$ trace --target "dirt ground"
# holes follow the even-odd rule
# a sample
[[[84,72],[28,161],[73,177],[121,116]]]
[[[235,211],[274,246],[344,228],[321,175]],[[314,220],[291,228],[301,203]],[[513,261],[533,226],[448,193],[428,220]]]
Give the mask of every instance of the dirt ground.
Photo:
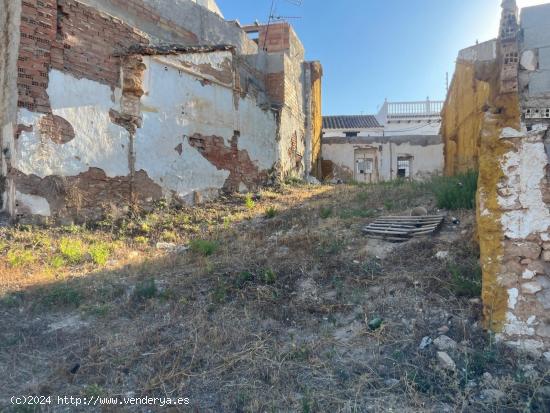
[[[183,407],[137,406],[45,406],[41,411],[354,412],[550,412],[550,376],[549,367],[500,346],[480,327],[480,280],[472,211],[449,212],[441,230],[433,235],[399,244],[365,238],[360,228],[378,216],[406,214],[417,205],[438,213],[428,187],[404,183],[388,185],[286,186],[251,197],[232,196],[195,208],[172,209],[162,206],[130,221],[117,215],[97,227],[56,229],[23,227],[2,230],[0,249],[0,405],[7,411],[40,411],[11,405],[10,398],[15,395],[102,397],[189,397],[189,405]],[[57,260],[59,240],[67,238],[84,245],[110,244],[109,260],[76,258],[65,248]],[[26,261],[15,260],[13,252],[31,252]]]

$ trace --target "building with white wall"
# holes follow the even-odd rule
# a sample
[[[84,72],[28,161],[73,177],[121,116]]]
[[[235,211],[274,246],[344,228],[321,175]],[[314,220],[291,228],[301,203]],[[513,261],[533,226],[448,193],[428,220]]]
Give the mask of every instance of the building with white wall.
[[[391,102],[385,101],[377,115],[345,116],[324,116],[323,121],[323,177],[340,181],[375,182],[392,180],[397,178],[422,179],[442,172],[444,164],[443,151],[443,144],[440,134],[442,101],[427,101],[407,102]]]

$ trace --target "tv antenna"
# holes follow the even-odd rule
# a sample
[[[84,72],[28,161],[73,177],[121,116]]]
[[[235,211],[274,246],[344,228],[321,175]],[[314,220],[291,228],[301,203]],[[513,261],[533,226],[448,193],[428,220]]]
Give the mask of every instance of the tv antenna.
[[[301,19],[301,16],[285,16],[275,15],[276,9],[276,0],[272,0],[271,3],[270,9],[264,42],[262,46],[262,50],[267,50],[266,45],[266,41],[268,37],[270,27],[273,21],[284,21],[292,19]],[[303,0],[284,0],[296,6],[303,6]]]

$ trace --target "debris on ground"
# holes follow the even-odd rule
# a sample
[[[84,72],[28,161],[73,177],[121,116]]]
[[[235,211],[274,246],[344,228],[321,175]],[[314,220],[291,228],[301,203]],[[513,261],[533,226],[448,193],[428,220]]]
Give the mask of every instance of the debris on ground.
[[[430,234],[436,231],[442,224],[444,217],[443,215],[427,215],[425,216],[385,216],[377,219],[363,228],[363,232],[370,238],[374,238],[397,242],[403,242],[413,238]]]

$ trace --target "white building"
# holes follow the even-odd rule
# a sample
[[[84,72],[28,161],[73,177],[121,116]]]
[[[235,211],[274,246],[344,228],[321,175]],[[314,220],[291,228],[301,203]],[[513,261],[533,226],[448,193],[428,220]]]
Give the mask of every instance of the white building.
[[[397,178],[422,179],[442,172],[444,164],[443,151],[443,144],[440,134],[442,101],[427,101],[409,102],[385,102],[377,115],[345,116],[327,116],[323,118],[323,177],[343,181],[374,182],[391,180]]]

